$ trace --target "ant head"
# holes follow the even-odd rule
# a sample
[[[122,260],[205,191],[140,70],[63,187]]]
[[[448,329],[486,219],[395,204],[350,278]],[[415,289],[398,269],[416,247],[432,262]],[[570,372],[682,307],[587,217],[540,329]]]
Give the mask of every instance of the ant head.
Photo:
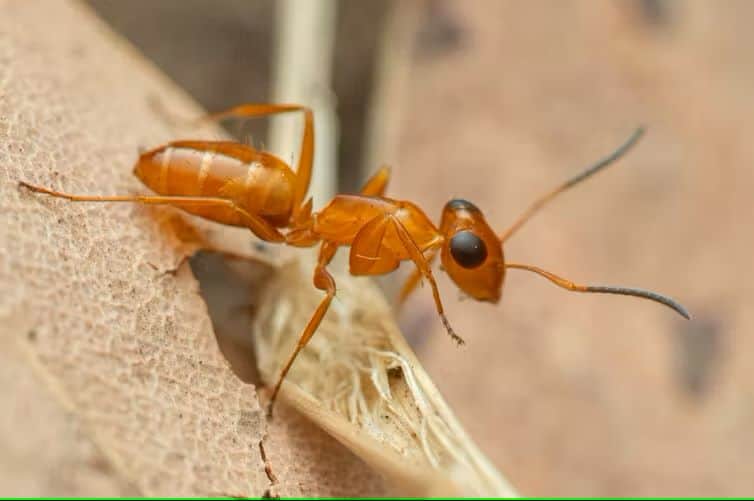
[[[441,258],[444,269],[460,289],[477,300],[496,303],[500,299],[505,270],[502,245],[496,234],[489,226],[480,210],[472,203],[462,199],[453,199],[446,204],[443,210],[440,230],[445,238],[441,253]]]

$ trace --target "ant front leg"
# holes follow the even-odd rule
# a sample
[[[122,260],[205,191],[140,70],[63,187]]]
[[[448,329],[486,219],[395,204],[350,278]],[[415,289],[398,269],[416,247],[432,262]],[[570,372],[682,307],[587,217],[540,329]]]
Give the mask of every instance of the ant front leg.
[[[326,294],[314,312],[300,337],[295,348],[283,368],[273,389],[268,406],[268,417],[272,416],[273,408],[282,383],[299,353],[304,348],[318,328],[324,316],[328,310],[332,300],[336,292],[336,284],[331,274],[327,271],[326,267],[332,259],[337,249],[337,244],[330,242],[323,242],[320,248],[318,262],[314,272],[313,281],[315,287],[326,292]]]
[[[394,225],[398,235],[404,247],[417,268],[419,273],[430,283],[437,312],[440,317],[447,332],[454,341],[459,345],[465,344],[465,342],[452,328],[446,316],[437,285],[432,272],[430,263],[419,248],[414,240],[408,231],[398,218],[391,216]]]
[[[360,194],[367,196],[376,196],[380,197],[384,196],[390,177],[390,167],[384,164],[375,174],[370,177],[361,189]],[[407,298],[420,282],[423,275],[422,271],[417,267],[412,272],[404,284],[399,295],[398,302],[399,306],[403,304]],[[431,267],[437,251],[433,249],[427,259]]]
[[[419,267],[415,267],[409,276],[405,281],[400,291],[398,298],[398,307],[402,306],[405,302],[410,294],[414,291],[421,281],[423,274]],[[426,259],[427,262],[430,268],[437,254],[437,249],[432,249]]]

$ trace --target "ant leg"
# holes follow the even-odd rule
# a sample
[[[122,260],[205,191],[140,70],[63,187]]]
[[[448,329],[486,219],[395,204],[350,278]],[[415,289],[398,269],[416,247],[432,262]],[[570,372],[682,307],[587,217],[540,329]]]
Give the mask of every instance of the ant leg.
[[[362,188],[360,194],[367,196],[383,196],[390,178],[390,167],[384,164],[376,173],[369,178]],[[416,267],[406,281],[400,293],[398,301],[399,305],[403,303],[420,282],[423,273]],[[434,249],[428,259],[431,264],[434,259],[436,252]]]
[[[332,276],[326,269],[327,264],[329,264],[337,249],[337,244],[330,242],[323,242],[320,248],[318,263],[314,271],[313,282],[317,289],[323,290],[327,293],[314,312],[300,337],[295,348],[283,368],[273,389],[268,406],[268,417],[272,416],[273,407],[283,381],[288,373],[292,365],[300,352],[306,345],[316,331],[329,307],[336,291],[336,285]]]
[[[390,167],[385,165],[384,165],[373,175],[367,181],[361,189],[360,194],[366,196],[383,196],[390,178]]]
[[[423,275],[421,271],[418,267],[415,267],[410,276],[407,278],[402,287],[398,297],[398,306],[402,305],[419,284]],[[427,257],[427,261],[431,267],[437,253],[436,249],[432,249],[431,254]]]
[[[421,274],[430,283],[437,311],[448,333],[453,340],[460,345],[466,343],[463,339],[455,333],[445,315],[438,288],[431,270],[431,266],[409,233],[400,221],[394,216],[390,216],[395,226],[397,232],[403,244],[411,259],[415,264]]]
[[[221,198],[194,196],[162,196],[140,195],[114,196],[95,196],[68,194],[33,185],[20,181],[20,185],[34,192],[46,194],[54,197],[61,198],[76,202],[129,202],[153,205],[170,205],[175,207],[190,206],[226,207],[235,211],[249,230],[261,239],[272,242],[282,242],[286,239],[279,231],[262,218],[251,214],[236,204],[232,200]]]

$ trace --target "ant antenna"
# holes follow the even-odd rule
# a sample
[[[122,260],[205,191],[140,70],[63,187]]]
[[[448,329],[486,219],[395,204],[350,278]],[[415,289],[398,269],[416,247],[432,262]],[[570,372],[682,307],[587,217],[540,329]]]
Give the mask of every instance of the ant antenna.
[[[620,146],[612,153],[551,191],[546,194],[534,202],[506,231],[501,234],[500,239],[501,243],[504,242],[539,210],[556,196],[583,181],[619,159],[638,142],[645,131],[645,127],[638,127],[625,143]]]
[[[608,286],[592,286],[576,284],[566,279],[557,276],[549,272],[537,267],[523,264],[507,263],[505,268],[521,269],[529,271],[540,275],[554,283],[556,285],[570,291],[588,293],[600,293],[632,296],[650,300],[669,307],[688,320],[690,319],[690,315],[686,308],[676,301],[670,298],[654,292],[642,289]]]

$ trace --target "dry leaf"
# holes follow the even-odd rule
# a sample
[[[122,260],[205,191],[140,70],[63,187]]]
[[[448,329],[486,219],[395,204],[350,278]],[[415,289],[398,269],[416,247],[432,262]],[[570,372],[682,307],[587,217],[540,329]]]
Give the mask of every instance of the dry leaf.
[[[240,253],[250,253],[250,234],[185,217],[170,208],[149,208],[128,204],[78,204],[30,193],[17,185],[20,180],[74,193],[113,194],[145,191],[130,173],[137,149],[175,137],[151,104],[156,96],[164,108],[188,117],[200,113],[181,94],[75,3],[43,4],[6,1],[0,33],[0,146],[0,208],[3,219],[0,237],[1,333],[7,406],[36,416],[25,420],[21,411],[10,413],[1,428],[7,464],[22,468],[27,478],[14,479],[10,467],[0,481],[21,494],[54,494],[239,495],[372,495],[386,493],[386,483],[360,460],[297,413],[282,405],[269,430],[253,386],[236,377],[219,351],[206,306],[189,267],[180,265],[200,238]],[[467,437],[393,324],[383,298],[368,281],[338,277],[342,293],[311,346],[295,366],[281,396],[391,480],[401,493],[513,495],[513,491]],[[262,372],[268,382],[273,378],[275,362],[288,353],[317,296],[295,264],[273,266],[268,283],[258,276],[252,280],[261,293],[255,325]],[[225,351],[238,356],[246,339],[242,327],[239,339],[220,339]],[[54,437],[37,432],[41,417],[49,417],[44,431],[61,430]],[[39,445],[48,436],[56,447]],[[35,447],[44,449],[46,456],[35,456]],[[31,456],[42,459],[29,468]],[[25,444],[18,437],[35,437]]]
[[[402,493],[418,496],[517,496],[505,479],[483,455],[465,432],[398,330],[383,296],[369,279],[335,274],[339,292],[316,334],[298,357],[282,387],[281,397],[330,433],[397,485]],[[301,329],[322,296],[306,286],[308,279],[298,261],[281,269],[265,287],[259,302],[254,328],[259,368],[264,379],[270,383],[274,381],[280,367],[291,352]]]
[[[17,188],[19,179],[73,192],[108,194],[144,191],[129,171],[139,148],[171,139],[173,134],[148,104],[157,95],[166,107],[188,117],[199,112],[186,98],[76,2],[3,1],[0,25],[0,334],[3,350],[4,409],[9,409],[0,428],[5,463],[24,470],[25,480],[10,467],[1,469],[0,480],[6,494],[139,494],[154,495],[263,494],[271,488],[258,447],[266,425],[253,387],[235,377],[218,350],[204,303],[188,267],[169,274],[189,250],[174,233],[175,211],[116,204],[76,204],[31,194]],[[269,460],[280,480],[277,490],[282,494],[371,494],[382,492],[379,478],[329,437],[291,413],[281,413],[271,434]],[[214,227],[216,239],[240,239],[239,234]],[[67,470],[80,472],[60,478]]]

